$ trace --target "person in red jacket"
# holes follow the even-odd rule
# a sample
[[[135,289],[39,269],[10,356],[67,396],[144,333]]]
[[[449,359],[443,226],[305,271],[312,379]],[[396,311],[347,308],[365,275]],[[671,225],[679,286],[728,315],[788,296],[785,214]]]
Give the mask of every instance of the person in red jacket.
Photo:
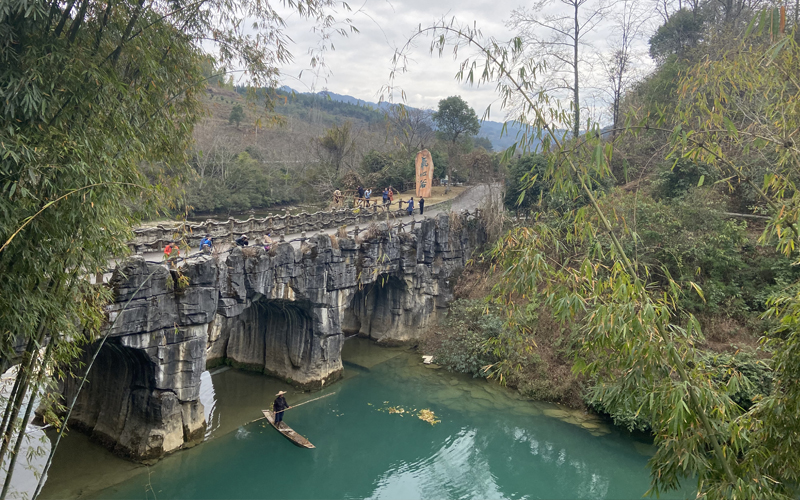
[[[180,250],[178,244],[171,240],[166,246],[164,250],[164,259],[168,261],[174,267],[177,260],[180,255]]]

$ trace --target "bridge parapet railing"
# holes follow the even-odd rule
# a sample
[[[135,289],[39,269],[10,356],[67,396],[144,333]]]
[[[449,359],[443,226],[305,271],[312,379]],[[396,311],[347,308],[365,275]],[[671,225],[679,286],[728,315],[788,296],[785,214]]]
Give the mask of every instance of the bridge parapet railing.
[[[358,240],[359,236],[365,233],[369,233],[375,227],[383,226],[394,234],[405,233],[407,227],[413,234],[417,225],[421,224],[429,218],[424,217],[421,219],[412,219],[411,221],[403,222],[399,220],[391,221],[379,220],[381,221],[369,221],[368,225],[364,227],[356,225],[352,229],[344,231],[344,236]],[[274,244],[295,243],[303,244],[316,235],[301,232],[300,236],[290,239],[286,239],[283,234],[276,237]],[[169,267],[171,263],[181,266],[183,262],[203,254],[200,250],[169,261],[146,261],[152,264],[161,264]],[[476,208],[471,211],[465,210],[458,212],[458,217],[464,222],[481,217],[481,209]],[[106,273],[112,273],[114,268],[106,270]],[[367,240],[371,237],[366,236]],[[341,237],[341,233],[337,236]],[[223,253],[227,253],[226,249]]]
[[[161,252],[170,241],[183,241],[191,247],[197,247],[204,236],[209,233],[216,242],[231,242],[243,234],[260,235],[270,233],[274,236],[317,231],[351,225],[367,225],[388,215],[395,218],[407,215],[405,206],[407,201],[400,200],[384,205],[381,200],[370,200],[368,206],[320,211],[311,214],[304,212],[295,215],[269,216],[262,218],[251,217],[243,221],[230,218],[226,221],[209,219],[200,223],[177,223],[173,225],[162,224],[152,227],[133,229],[133,239],[127,243],[134,253]],[[453,201],[452,199],[425,206],[429,210]]]

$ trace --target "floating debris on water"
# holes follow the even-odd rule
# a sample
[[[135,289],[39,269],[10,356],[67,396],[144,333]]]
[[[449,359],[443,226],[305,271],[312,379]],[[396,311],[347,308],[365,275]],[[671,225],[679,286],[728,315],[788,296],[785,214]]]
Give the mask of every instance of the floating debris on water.
[[[418,414],[418,418],[433,425],[441,422],[441,420],[436,419],[434,412],[428,409],[421,409]]]
[[[418,418],[433,425],[442,422],[437,419],[435,413],[429,409],[405,408],[401,406],[388,406],[381,408],[376,408],[378,411],[387,412],[391,414],[397,414],[401,416],[412,415],[416,414]]]

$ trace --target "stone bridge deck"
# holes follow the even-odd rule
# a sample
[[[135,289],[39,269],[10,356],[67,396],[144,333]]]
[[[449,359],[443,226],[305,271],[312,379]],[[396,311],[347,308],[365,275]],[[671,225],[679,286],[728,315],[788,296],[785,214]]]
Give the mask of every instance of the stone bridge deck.
[[[442,213],[418,223],[412,232],[398,232],[382,222],[357,239],[320,234],[311,237],[299,248],[280,242],[267,253],[261,248],[234,249],[223,255],[201,255],[188,260],[176,271],[136,256],[119,264],[110,281],[118,296],[110,308],[110,338],[100,353],[69,423],[85,431],[117,453],[139,461],[158,459],[165,454],[203,440],[206,424],[199,395],[201,373],[209,366],[222,363],[275,376],[301,387],[315,389],[339,379],[343,371],[341,352],[345,334],[357,334],[382,342],[402,342],[416,339],[435,322],[452,297],[450,282],[487,238],[482,217],[476,212]],[[66,380],[63,393],[70,399],[76,390],[77,379]],[[93,355],[93,347],[84,352],[84,361]]]

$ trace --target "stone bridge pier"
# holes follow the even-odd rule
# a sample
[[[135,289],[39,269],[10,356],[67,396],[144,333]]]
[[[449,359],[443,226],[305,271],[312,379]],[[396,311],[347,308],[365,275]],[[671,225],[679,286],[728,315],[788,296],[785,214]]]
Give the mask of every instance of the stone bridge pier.
[[[318,389],[339,379],[343,372],[341,353],[345,333],[362,335],[387,344],[418,339],[427,326],[434,324],[452,297],[450,282],[487,238],[481,217],[464,213],[423,220],[410,232],[398,232],[381,223],[368,229],[363,241],[324,235],[314,236],[297,249],[288,243],[275,245],[268,253],[260,248],[235,249],[221,257],[205,255],[189,260],[178,272],[134,256],[119,265],[111,281],[117,299],[109,308],[109,336],[81,393],[69,424],[87,433],[118,454],[137,461],[150,461],[203,440],[206,424],[199,394],[201,373],[209,367],[222,364],[271,375],[306,389]],[[70,401],[77,388],[77,378],[64,381],[64,396]],[[96,345],[83,352],[84,363],[92,356]]]

